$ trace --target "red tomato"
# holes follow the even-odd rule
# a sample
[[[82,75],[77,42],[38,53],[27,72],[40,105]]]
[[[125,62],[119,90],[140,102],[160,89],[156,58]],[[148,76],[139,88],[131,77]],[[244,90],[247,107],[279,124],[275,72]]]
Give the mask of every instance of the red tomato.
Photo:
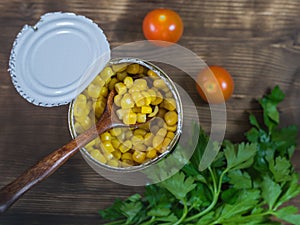
[[[175,43],[179,40],[182,35],[183,31],[183,23],[180,17],[177,13],[172,10],[168,9],[156,9],[154,10],[149,12],[145,17],[143,21],[143,32],[146,39],[151,40],[157,40],[164,41],[168,42]]]
[[[197,83],[196,87],[198,92],[203,100],[207,102],[215,104],[224,102],[230,98],[234,90],[234,82],[231,75],[230,75],[228,71],[223,68],[219,66],[210,66],[201,71],[197,77]]]

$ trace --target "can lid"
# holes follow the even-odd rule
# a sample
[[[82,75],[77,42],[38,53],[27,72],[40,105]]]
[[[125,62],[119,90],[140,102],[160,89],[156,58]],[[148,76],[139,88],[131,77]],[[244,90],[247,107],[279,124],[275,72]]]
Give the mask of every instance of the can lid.
[[[33,26],[25,25],[15,39],[11,53],[9,63],[9,69],[13,83],[20,95],[30,102],[36,105],[48,107],[67,104],[86,88],[94,78],[104,67],[110,59],[110,49],[109,44],[101,28],[91,20],[85,17],[71,13],[54,12],[43,15],[38,23]],[[97,62],[97,67],[94,66]]]

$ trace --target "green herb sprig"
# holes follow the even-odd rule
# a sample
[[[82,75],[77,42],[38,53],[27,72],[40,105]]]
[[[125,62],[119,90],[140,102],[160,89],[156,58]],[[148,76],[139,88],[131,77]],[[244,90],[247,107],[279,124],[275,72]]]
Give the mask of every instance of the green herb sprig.
[[[253,127],[246,133],[247,142],[234,144],[229,141],[224,141],[220,151],[212,164],[204,171],[199,170],[200,157],[208,142],[208,136],[201,130],[196,150],[189,162],[177,173],[165,181],[145,187],[145,192],[143,196],[136,194],[124,200],[116,200],[112,206],[99,212],[103,219],[112,220],[106,225],[153,225],[157,224],[162,225],[214,225],[218,224],[227,225],[268,225],[283,224],[280,222],[287,222],[291,224],[300,225],[300,216],[296,207],[284,204],[300,193],[299,178],[291,162],[291,158],[295,150],[297,137],[297,129],[295,125],[284,128],[279,128],[279,119],[278,104],[286,97],[277,85],[269,94],[258,100],[263,110],[263,124],[260,124],[254,115],[250,114],[250,123]]]

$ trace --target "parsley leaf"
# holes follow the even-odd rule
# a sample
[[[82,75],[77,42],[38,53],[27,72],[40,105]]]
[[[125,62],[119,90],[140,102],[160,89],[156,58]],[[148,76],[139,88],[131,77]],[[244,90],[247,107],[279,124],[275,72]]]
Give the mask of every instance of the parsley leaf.
[[[291,165],[292,167],[290,160],[280,156],[279,156],[274,159],[271,159],[269,162],[269,166],[270,170],[272,173],[276,182],[284,182],[288,181],[292,179],[290,175]]]
[[[297,127],[295,126],[288,126],[288,127],[272,131],[271,137],[273,142],[276,143],[276,147],[283,155],[286,151],[286,149],[296,145],[297,135]]]
[[[196,184],[194,184],[194,180],[192,177],[188,177],[186,178],[183,172],[179,172],[168,179],[164,181],[161,182],[160,185],[165,188],[171,193],[179,200],[183,200],[189,192],[193,190],[196,186]]]
[[[282,191],[280,185],[272,180],[269,176],[265,176],[261,184],[262,194],[262,196],[265,201],[269,206],[270,210],[274,206],[276,202]]]
[[[246,168],[250,166],[253,163],[255,154],[256,154],[257,148],[256,144],[252,143],[253,144],[249,144],[241,143],[243,144],[239,144],[237,150],[234,145],[230,144],[227,145],[224,151],[227,162],[227,169],[229,170]]]
[[[247,172],[243,172],[240,170],[233,170],[235,171],[230,171],[228,174],[229,179],[229,183],[233,185],[234,188],[239,189],[251,188],[252,186],[252,180],[250,176]]]
[[[296,225],[300,225],[300,215],[298,214],[296,214],[298,210],[296,207],[292,206],[288,206],[283,208],[282,208],[275,213],[276,216],[281,219],[288,222],[293,224]]]
[[[277,208],[284,203],[300,194],[300,186],[298,183],[298,174],[294,173],[290,176],[292,176],[292,180],[288,182],[284,185],[282,189],[283,189],[283,193],[280,197],[280,198],[277,203],[276,208]]]
[[[271,92],[270,94],[263,98],[259,100],[259,102],[261,105],[264,111],[263,112],[264,122],[267,127],[268,127],[269,131],[273,130],[273,128],[277,126],[279,122],[279,113],[277,109],[277,105],[283,100],[285,96],[278,86],[276,86]]]

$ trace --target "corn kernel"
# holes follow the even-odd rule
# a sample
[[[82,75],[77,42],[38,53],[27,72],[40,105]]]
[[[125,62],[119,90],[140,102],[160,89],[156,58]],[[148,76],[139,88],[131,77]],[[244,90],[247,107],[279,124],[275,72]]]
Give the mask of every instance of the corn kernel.
[[[153,89],[149,89],[148,92],[151,98],[151,102],[154,102],[156,98],[156,91]]]
[[[137,120],[137,114],[132,112],[130,112],[126,114],[123,116],[123,123],[127,125],[134,124],[136,124]]]
[[[122,96],[118,94],[119,95],[115,95],[114,98],[114,102],[116,106],[121,107],[121,102]]]
[[[80,120],[80,124],[84,130],[85,130],[89,129],[92,125],[92,121],[87,115],[81,122]]]
[[[133,78],[129,76],[125,77],[124,81],[123,81],[126,86],[128,89],[132,87],[133,85]]]
[[[144,140],[144,144],[148,146],[152,145],[152,143],[154,135],[151,133],[147,133],[146,135],[145,133]]]
[[[95,140],[95,147],[96,147],[100,148],[101,142],[99,135],[98,137],[97,137],[93,140]]]
[[[132,94],[136,92],[140,92],[140,88],[137,86],[133,86],[127,91],[131,94]]]
[[[162,153],[163,152],[162,149],[162,142],[161,144],[155,147],[155,148],[157,151]]]
[[[118,160],[113,159],[109,161],[108,160],[107,165],[114,167],[118,167],[119,165],[119,164]]]
[[[165,122],[162,118],[156,117],[150,120],[150,128],[155,125],[156,125],[160,128],[164,126]]]
[[[171,138],[169,139],[173,139],[175,136],[174,132],[168,131],[166,137]]]
[[[108,88],[111,92],[114,88],[116,83],[117,84],[119,81],[116,77],[113,77],[109,83],[108,86]]]
[[[151,133],[156,134],[160,128],[158,125],[150,125],[150,129]]]
[[[105,83],[106,86],[109,85],[110,81],[111,83],[112,78],[108,78]]]
[[[119,149],[122,153],[126,153],[127,152],[132,148],[132,144],[131,141],[127,140],[121,144],[119,148]]]
[[[117,136],[117,139],[122,142],[123,141],[125,141],[126,137],[125,131],[123,128],[121,134]]]
[[[147,73],[148,76],[151,77],[155,78],[159,76],[152,70],[148,70]]]
[[[108,161],[113,159],[114,158],[113,154],[106,151],[103,151],[103,154],[104,156],[107,160]]]
[[[166,109],[162,108],[160,108],[158,112],[157,117],[162,118],[164,118],[164,116],[167,111]]]
[[[114,128],[113,127],[110,131],[110,134],[116,137],[120,135],[122,133],[122,129],[118,127]]]
[[[133,135],[133,132],[132,131],[128,129],[129,130],[125,131],[125,136],[128,141],[129,138],[130,140]]]
[[[131,95],[137,107],[141,107],[141,106],[145,105],[144,96],[140,93],[142,92],[133,92]]]
[[[138,74],[144,74],[144,73],[146,70],[146,68],[142,66],[139,66],[139,70]]]
[[[132,154],[128,152],[127,152],[123,154],[122,153],[121,159],[124,160],[132,160]]]
[[[81,95],[78,95],[76,99],[75,104],[81,102],[79,103],[83,103],[86,104],[87,100],[86,96],[83,94],[79,94]]]
[[[165,137],[167,133],[167,129],[165,128],[160,128],[156,134],[157,135],[161,135],[159,136]]]
[[[144,142],[144,139],[142,135],[133,135],[131,139],[132,145],[136,145],[140,144]]]
[[[146,114],[141,113],[137,113],[137,122],[140,123],[145,123],[147,119],[147,118]]]
[[[174,98],[168,98],[164,99],[163,103],[163,107],[168,110],[171,111],[172,111],[176,109],[176,102]]]
[[[102,115],[105,108],[106,104],[104,101],[100,101],[96,100],[98,101],[94,102],[93,106],[95,114],[96,117],[98,118]]]
[[[177,124],[173,125],[174,126],[169,126],[166,124],[163,126],[168,130],[166,131],[175,132],[177,129]]]
[[[107,97],[108,93],[108,88],[104,86],[100,88],[99,95],[105,97]]]
[[[170,89],[166,86],[167,87],[162,88],[162,90],[165,94],[166,97],[166,93],[170,91]]]
[[[100,72],[100,76],[102,79],[103,80],[106,82],[115,74],[111,67],[105,67],[101,73]]]
[[[134,131],[134,135],[141,135],[143,138],[147,133],[147,131],[143,129],[137,128],[139,129],[135,129]]]
[[[80,124],[81,123],[75,122],[74,127],[77,133],[81,133],[85,131],[84,130]]]
[[[117,158],[119,160],[121,157],[122,153],[118,150],[117,150],[113,152],[112,153],[116,160]]]
[[[157,88],[162,89],[167,87],[165,82],[163,82],[165,81],[161,79],[157,79],[153,81],[153,86]]]
[[[138,145],[134,145],[133,148],[134,150],[139,151],[143,151],[141,152],[146,151],[147,147],[143,144],[136,144]]]
[[[115,89],[119,95],[122,95],[126,93],[127,91],[127,89],[124,83],[120,82],[115,84]]]
[[[74,110],[73,112],[75,117],[84,117],[88,115],[89,111],[86,107],[86,102],[78,102],[76,101],[74,105]]]
[[[145,105],[150,105],[150,104],[152,100],[151,96],[150,95],[147,91],[142,91],[142,95],[144,96]]]
[[[116,114],[121,121],[126,113],[127,115],[130,111],[130,109],[121,109],[123,108],[116,110]]]
[[[102,141],[111,141],[112,138],[110,133],[107,131],[105,132],[100,135],[101,142]]]
[[[95,150],[90,153],[93,158],[94,158],[101,154],[99,150]]]
[[[125,167],[129,167],[134,165],[135,163],[134,164],[133,160],[124,159],[122,162],[122,166]]]
[[[111,142],[107,141],[102,141],[101,145],[102,149],[106,151],[107,152],[112,153],[114,150],[115,152],[115,150],[112,145]]]
[[[96,76],[92,82],[93,84],[99,87],[101,87],[105,85],[105,81],[99,76]]]
[[[163,142],[162,145],[162,147],[168,147],[171,142],[171,139],[167,137],[166,137]]]
[[[136,113],[140,113],[141,112],[141,108],[139,107],[134,107],[130,110],[132,110],[132,112]]]
[[[160,91],[157,91],[156,93],[156,97],[154,101],[151,101],[151,104],[154,105],[160,105],[158,104],[162,103],[163,99],[163,97]]]
[[[169,92],[166,92],[165,97],[168,98],[173,98],[174,97],[171,91],[167,91]]]
[[[134,151],[133,155],[132,156],[132,157],[135,162],[140,163],[140,164],[144,162],[146,155],[146,153],[144,152],[138,151]]]
[[[100,93],[100,88],[102,87],[97,86],[92,83],[92,85],[91,83],[88,87],[88,95],[93,98],[95,98],[95,99],[99,97]]]
[[[127,68],[127,70],[126,71],[131,74],[137,74],[139,71],[139,64],[130,64]]]
[[[164,119],[167,125],[170,126],[174,126],[178,121],[178,116],[176,112],[174,111],[169,111],[164,115]]]
[[[95,150],[97,149],[93,147],[88,146],[90,147],[85,147],[87,146],[83,147],[87,150],[87,152],[91,153],[94,149]]]
[[[120,142],[117,138],[115,138],[111,140],[112,146],[115,148],[113,149],[118,149],[119,148],[121,143]]]
[[[99,150],[92,150],[94,151],[90,151],[92,152],[90,153],[93,158],[98,161],[102,163],[106,163],[107,161],[107,159],[103,156]]]
[[[149,147],[148,147],[146,155],[146,157],[152,159],[156,157],[157,156],[157,152],[156,149]]]
[[[134,81],[133,86],[138,88],[140,90],[146,90],[148,88],[147,81],[144,79],[140,78],[135,80]]]
[[[113,64],[112,67],[113,71],[116,72],[121,72],[127,69],[127,63],[121,63],[117,64]]]
[[[125,78],[126,76],[127,78],[127,74],[128,75],[126,71],[122,71],[124,72],[118,72],[117,74],[117,78],[119,81],[123,81]]]
[[[156,116],[159,111],[159,107],[156,105],[154,108],[153,112],[148,115],[148,117],[152,117]]]
[[[130,94],[126,93],[121,100],[121,108],[124,109],[130,109],[134,107],[134,101],[131,96]]]
[[[86,143],[85,148],[90,148],[94,146],[96,142],[97,141],[94,140],[90,141],[87,145]]]
[[[152,109],[151,106],[142,106],[141,109],[141,113],[145,114],[149,114],[152,113]]]
[[[158,149],[159,146],[163,143],[164,137],[163,137],[159,135],[155,135],[153,139],[152,144],[154,148]]]

